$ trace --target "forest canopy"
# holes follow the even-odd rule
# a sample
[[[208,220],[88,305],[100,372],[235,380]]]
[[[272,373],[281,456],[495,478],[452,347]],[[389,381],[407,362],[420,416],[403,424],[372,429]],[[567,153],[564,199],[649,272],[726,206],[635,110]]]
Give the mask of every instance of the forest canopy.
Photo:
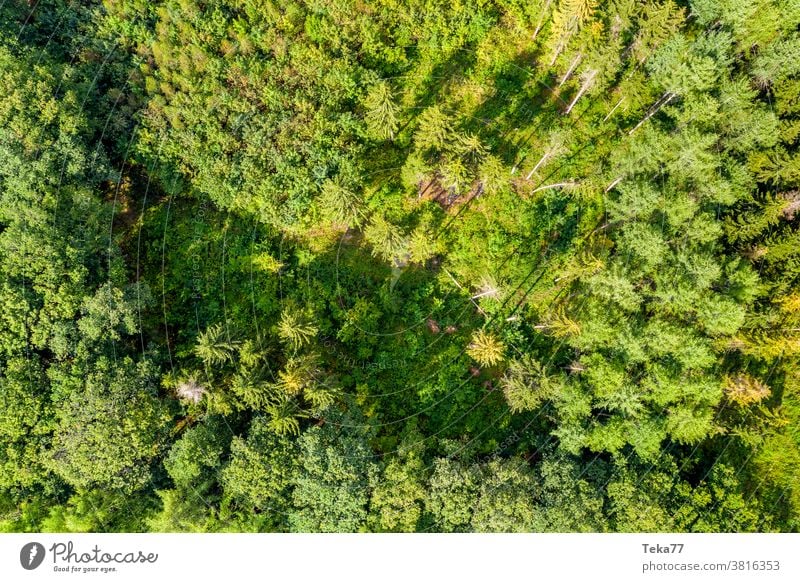
[[[800,532],[800,0],[480,0],[469,2],[418,0],[18,1],[0,4],[0,279],[0,531],[357,532]]]

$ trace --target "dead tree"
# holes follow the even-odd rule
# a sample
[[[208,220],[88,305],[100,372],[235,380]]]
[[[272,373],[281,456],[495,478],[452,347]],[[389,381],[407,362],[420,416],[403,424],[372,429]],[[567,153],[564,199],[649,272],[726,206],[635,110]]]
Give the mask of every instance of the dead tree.
[[[559,83],[558,88],[559,88],[567,81],[574,71],[580,62],[582,58],[582,53],[579,53],[575,58],[566,72]]]
[[[650,109],[646,116],[632,129],[630,130],[629,135],[631,135],[641,126],[674,98],[678,95],[668,90]]]
[[[568,116],[577,102],[580,98],[591,86],[597,73],[597,70],[588,70],[583,76],[583,82],[578,92],[564,113]]]

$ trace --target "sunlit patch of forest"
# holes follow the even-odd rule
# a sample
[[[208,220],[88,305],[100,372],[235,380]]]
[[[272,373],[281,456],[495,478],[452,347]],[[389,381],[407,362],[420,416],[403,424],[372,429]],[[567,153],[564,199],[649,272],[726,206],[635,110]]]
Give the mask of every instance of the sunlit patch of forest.
[[[0,3],[0,479],[0,531],[300,531],[305,532],[800,531],[800,0],[216,0],[41,0]]]

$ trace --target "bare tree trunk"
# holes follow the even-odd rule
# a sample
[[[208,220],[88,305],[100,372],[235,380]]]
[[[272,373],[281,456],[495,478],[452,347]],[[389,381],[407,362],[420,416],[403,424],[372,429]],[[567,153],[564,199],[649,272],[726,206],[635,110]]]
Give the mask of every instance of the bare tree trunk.
[[[526,177],[526,180],[530,180],[532,176],[546,159],[551,155],[551,152],[547,151],[542,157],[533,168]]]
[[[560,187],[573,187],[577,184],[571,181],[566,182],[555,183],[539,187],[533,190],[532,193],[535,193],[539,191]]]
[[[552,0],[547,0],[547,1],[542,9],[542,13],[539,20],[535,30],[533,34],[532,40],[535,40],[543,25],[546,14]]]
[[[673,99],[677,94],[668,91],[651,107],[651,111],[631,130],[630,129],[629,135],[633,134],[633,133],[656,113]]]
[[[624,176],[620,176],[611,182],[611,183],[605,190],[606,194],[608,192],[621,182]]]
[[[549,66],[552,67],[559,56],[566,46],[567,42],[570,39],[568,38],[560,41],[558,46],[550,63]]]
[[[588,89],[591,85],[595,76],[596,76],[597,71],[592,70],[586,78],[583,83],[580,89],[573,100],[568,107],[565,113],[566,115],[570,115],[569,114],[579,99]]]
[[[492,289],[485,291],[473,296],[472,295],[472,299],[477,299],[486,296],[490,296],[495,295],[499,292],[498,291],[497,289]]]
[[[447,269],[442,269],[455,284],[460,290],[465,291],[465,290]],[[481,308],[479,304],[474,301],[471,297],[470,300],[476,308],[478,312],[485,316],[486,316],[486,312]]]
[[[624,99],[624,96],[619,99],[619,100],[609,112],[605,117],[603,120],[603,122],[607,121],[610,117],[622,103]]]
[[[579,53],[573,61],[565,74],[562,78],[558,86],[559,89],[566,81],[571,75],[579,63],[582,58],[582,53]]]

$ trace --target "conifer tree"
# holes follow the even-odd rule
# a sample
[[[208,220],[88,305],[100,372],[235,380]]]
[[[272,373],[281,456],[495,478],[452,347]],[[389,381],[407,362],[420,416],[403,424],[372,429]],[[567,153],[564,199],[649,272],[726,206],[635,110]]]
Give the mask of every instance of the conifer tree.
[[[479,363],[484,366],[492,366],[497,364],[503,360],[504,356],[505,347],[502,342],[493,335],[483,330],[480,330],[473,334],[472,340],[468,346],[467,350],[469,355]]]
[[[381,80],[374,84],[370,89],[365,100],[365,106],[367,110],[366,119],[369,130],[376,137],[383,140],[388,139],[394,139],[398,127],[397,108],[394,102],[390,86],[387,81]]]

